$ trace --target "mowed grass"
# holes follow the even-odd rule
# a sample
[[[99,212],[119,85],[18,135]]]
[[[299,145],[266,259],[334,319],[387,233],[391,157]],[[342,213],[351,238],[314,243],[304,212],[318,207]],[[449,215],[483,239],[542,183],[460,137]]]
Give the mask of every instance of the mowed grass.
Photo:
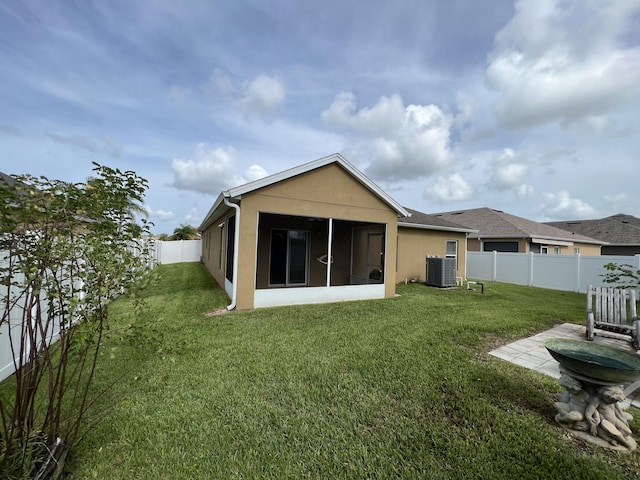
[[[89,422],[103,418],[90,428],[67,462],[66,479],[132,479],[267,478],[279,479],[424,478],[522,479],[531,478],[632,478],[640,473],[639,453],[621,454],[577,442],[554,424],[553,398],[560,390],[557,381],[487,355],[493,347],[564,322],[584,322],[584,295],[488,282],[484,295],[462,289],[437,289],[419,285],[399,285],[396,299],[266,309],[215,316],[204,315],[226,305],[227,300],[199,263],[159,266],[160,282],[143,294],[149,308],[143,319],[130,318],[131,299],[120,299],[111,306],[115,325],[151,321],[161,335],[160,346],[142,339],[137,346],[114,338],[103,351],[94,391],[108,390]],[[635,418],[631,428],[640,432],[640,422]]]

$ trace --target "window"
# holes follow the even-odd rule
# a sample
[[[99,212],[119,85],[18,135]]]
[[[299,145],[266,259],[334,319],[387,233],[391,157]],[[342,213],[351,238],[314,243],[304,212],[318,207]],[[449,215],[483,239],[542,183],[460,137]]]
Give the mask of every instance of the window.
[[[446,258],[457,258],[457,248],[458,242],[454,240],[448,240],[446,244]]]
[[[308,282],[308,255],[309,233],[305,231],[293,230],[273,229],[271,233],[270,256],[269,285],[306,285]]]
[[[227,233],[226,246],[227,244],[226,253],[226,279],[231,282],[234,282],[233,273],[233,263],[235,248],[235,237],[236,219],[235,215],[228,218],[227,225]]]
[[[218,225],[219,231],[219,267],[220,271],[222,271],[224,267],[224,222]]]
[[[558,246],[554,246],[554,253],[555,255],[559,255],[560,253],[560,247]]]
[[[518,242],[502,242],[496,241],[498,242],[483,242],[483,251],[488,252],[494,251],[501,252],[519,252],[518,246]]]
[[[573,250],[574,254],[579,254],[580,252],[580,251],[579,247],[574,247]]]
[[[548,254],[548,246],[546,245],[541,245],[540,248],[540,253],[543,254]]]

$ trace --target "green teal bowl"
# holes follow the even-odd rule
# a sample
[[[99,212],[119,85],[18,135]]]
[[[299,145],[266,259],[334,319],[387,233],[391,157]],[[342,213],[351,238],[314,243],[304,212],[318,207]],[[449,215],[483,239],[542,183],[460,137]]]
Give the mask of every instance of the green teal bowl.
[[[544,345],[554,359],[558,361],[561,366],[576,373],[598,380],[611,383],[618,382],[622,384],[633,382],[640,377],[640,356],[621,349],[587,341],[558,339],[544,340]]]

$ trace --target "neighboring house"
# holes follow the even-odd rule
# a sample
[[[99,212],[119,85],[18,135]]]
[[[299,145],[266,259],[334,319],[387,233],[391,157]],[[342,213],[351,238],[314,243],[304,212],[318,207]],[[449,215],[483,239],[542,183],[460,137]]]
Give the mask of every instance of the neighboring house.
[[[554,254],[571,254],[600,255],[601,248],[606,242],[551,226],[506,213],[502,211],[489,208],[476,208],[478,209],[463,210],[432,214],[435,216],[477,230],[469,235],[467,246],[468,251],[487,251]]]
[[[250,183],[221,192],[200,226],[203,244],[202,259],[209,272],[231,297],[231,303],[227,308],[249,309],[269,306],[327,302],[395,296],[396,277],[403,282],[407,276],[418,275],[424,269],[425,259],[422,251],[398,251],[400,230],[422,232],[426,239],[434,233],[426,228],[399,228],[398,219],[409,217],[409,212],[389,196],[338,153]],[[396,272],[396,264],[405,264],[406,255],[415,255],[416,270]],[[459,241],[464,232],[452,232]],[[440,252],[445,253],[447,243],[443,241]]]
[[[412,209],[406,208],[411,216],[398,219],[398,246],[397,273],[396,277],[398,281],[426,281],[426,257],[456,258],[456,277],[466,279],[466,264],[467,236],[477,231],[432,215],[425,214]]]
[[[544,223],[571,232],[597,239],[608,243],[602,246],[602,255],[621,255],[623,256],[640,254],[640,219],[631,215],[623,214],[618,214],[604,218],[588,220],[576,220],[549,222]]]

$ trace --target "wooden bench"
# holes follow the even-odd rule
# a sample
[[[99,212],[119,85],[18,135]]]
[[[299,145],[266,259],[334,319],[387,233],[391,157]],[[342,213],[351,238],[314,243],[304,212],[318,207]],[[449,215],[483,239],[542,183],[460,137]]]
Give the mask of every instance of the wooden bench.
[[[587,327],[586,332],[588,340],[593,340],[594,335],[609,336],[608,333],[615,333],[629,336],[634,349],[640,349],[640,321],[636,312],[636,292],[635,288],[594,287],[589,285],[587,292]]]

